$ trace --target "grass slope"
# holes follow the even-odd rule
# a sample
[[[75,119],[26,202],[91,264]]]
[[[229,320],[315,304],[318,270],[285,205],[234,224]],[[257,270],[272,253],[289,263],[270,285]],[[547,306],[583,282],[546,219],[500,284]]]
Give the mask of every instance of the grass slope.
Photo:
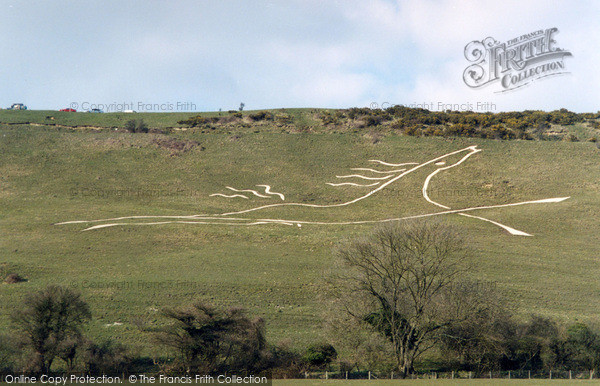
[[[83,225],[53,226],[58,221],[103,218],[137,214],[176,215],[223,212],[273,202],[277,199],[231,200],[208,196],[213,193],[231,193],[225,186],[245,189],[268,183],[274,191],[284,193],[288,202],[337,203],[357,195],[355,188],[335,188],[324,184],[355,167],[374,167],[365,160],[376,158],[394,162],[419,162],[475,144],[483,150],[459,167],[437,175],[431,182],[430,198],[455,208],[514,202],[570,195],[571,199],[561,203],[479,211],[480,215],[536,235],[532,238],[511,236],[491,224],[455,215],[444,218],[459,228],[476,251],[475,277],[495,281],[521,314],[538,313],[569,320],[600,321],[599,241],[600,229],[600,151],[591,143],[477,140],[473,139],[416,138],[387,134],[376,143],[360,133],[303,134],[251,129],[241,133],[183,131],[169,136],[181,141],[197,141],[202,145],[176,154],[155,142],[168,136],[158,134],[133,134],[111,131],[70,130],[22,125],[0,125],[0,275],[16,272],[29,279],[26,283],[0,285],[0,330],[9,326],[9,316],[27,293],[54,283],[78,288],[91,305],[95,317],[89,328],[93,337],[117,336],[148,351],[153,345],[148,335],[139,332],[138,322],[161,324],[158,308],[185,305],[201,296],[219,305],[242,306],[267,319],[269,338],[273,341],[289,340],[299,348],[322,338],[321,316],[327,307],[319,299],[325,276],[331,264],[336,243],[369,232],[373,226],[276,226],[240,227],[189,225],[131,226],[81,232]],[[438,211],[422,199],[420,189],[426,171],[413,174],[370,198],[342,211],[326,210],[317,215],[326,219],[376,219]],[[274,214],[290,216],[312,216],[290,208]],[[171,122],[174,117],[158,117],[157,121]]]
[[[64,112],[52,110],[0,110],[0,123],[13,124],[18,124],[22,123],[27,124],[77,126],[85,126],[111,128],[116,127],[122,128],[128,120],[137,119],[142,119],[152,128],[162,129],[183,126],[177,122],[198,115],[198,113],[183,112],[171,113],[126,113],[120,112],[108,113]],[[272,110],[274,113],[283,111],[300,124],[310,125],[315,123],[315,119],[306,112],[317,111],[316,109],[309,109],[284,109]],[[205,117],[216,117],[220,116],[225,117],[231,114],[227,112],[208,112],[200,114]],[[241,114],[245,117],[252,113],[252,111],[245,111]]]

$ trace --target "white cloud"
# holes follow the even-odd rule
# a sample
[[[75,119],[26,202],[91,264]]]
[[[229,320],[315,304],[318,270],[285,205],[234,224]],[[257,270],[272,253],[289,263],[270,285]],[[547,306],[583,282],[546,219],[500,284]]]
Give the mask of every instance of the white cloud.
[[[568,3],[555,3],[550,6],[546,1],[530,1],[526,2],[508,1],[499,2],[485,1],[425,1],[401,2],[409,15],[406,20],[410,26],[408,33],[416,43],[424,67],[433,66],[435,70],[415,71],[415,86],[408,94],[406,100],[451,100],[457,103],[484,101],[494,102],[498,110],[549,109],[564,107],[580,111],[596,111],[600,103],[600,93],[596,92],[600,85],[600,76],[594,69],[600,60],[600,55],[594,47],[600,38],[600,24],[596,22],[599,4],[590,2]],[[462,49],[470,40],[480,40],[488,36],[504,41],[529,32],[557,26],[560,32],[556,37],[559,46],[571,51],[575,56],[566,60],[567,70],[571,71],[571,75],[546,79],[514,92],[497,94],[498,87],[490,87],[474,90],[469,89],[462,81],[462,72],[468,64],[462,55]]]
[[[318,74],[311,74],[309,81],[301,84],[297,83],[291,88],[292,97],[302,103],[302,105],[307,107],[320,106],[343,107],[354,106],[357,97],[365,94],[369,89],[373,87],[374,82],[371,75],[365,74],[341,73],[332,73],[327,72]]]
[[[16,100],[24,101],[34,108],[58,108],[73,100],[90,99],[110,102],[131,99],[158,103],[177,100],[192,101],[202,110],[234,107],[243,100],[249,108],[300,106],[333,107],[367,106],[370,102],[409,103],[424,101],[494,101],[499,109],[551,109],[564,106],[579,111],[600,110],[600,74],[595,69],[599,61],[600,24],[596,21],[600,5],[592,0],[573,3],[536,0],[526,1],[413,0],[391,1],[382,0],[254,2],[233,1],[212,3],[183,0],[176,7],[169,3],[134,0],[112,8],[101,3],[55,1],[15,2],[15,8],[0,10],[0,84],[3,90],[0,105],[6,105]],[[574,56],[565,60],[571,76],[544,80],[514,93],[494,94],[494,87],[476,90],[469,89],[462,81],[462,72],[468,64],[463,55],[465,44],[491,36],[502,41],[536,30],[558,26],[560,32],[556,37],[559,45],[572,51]]]

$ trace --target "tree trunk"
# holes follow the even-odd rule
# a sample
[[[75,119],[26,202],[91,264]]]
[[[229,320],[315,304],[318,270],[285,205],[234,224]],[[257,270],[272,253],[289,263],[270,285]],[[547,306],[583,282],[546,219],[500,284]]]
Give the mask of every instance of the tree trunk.
[[[400,374],[403,379],[413,372],[414,368],[413,367],[413,355],[410,353],[402,350],[397,357],[397,368]]]
[[[403,364],[401,370],[402,378],[405,378],[414,371],[413,366],[412,360],[406,360]]]
[[[48,359],[47,359],[44,357],[42,357],[41,360],[41,370],[42,374],[49,374],[50,372],[50,370],[53,360],[52,358]]]

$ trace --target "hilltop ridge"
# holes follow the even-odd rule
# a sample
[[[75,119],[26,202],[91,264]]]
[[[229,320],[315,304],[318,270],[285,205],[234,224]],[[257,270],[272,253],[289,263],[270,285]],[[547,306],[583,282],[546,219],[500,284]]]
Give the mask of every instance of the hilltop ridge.
[[[489,139],[560,140],[565,139],[570,141],[587,140],[595,142],[600,135],[600,113],[576,113],[563,109],[550,112],[528,110],[520,112],[481,112],[448,110],[444,111],[432,111],[420,108],[394,106],[386,109],[357,108],[341,109],[280,109],[245,111],[230,110],[226,112],[184,113],[129,113],[121,112],[97,114],[42,110],[38,111],[25,110],[17,111],[0,110],[0,124],[15,125],[52,126],[69,129],[90,129],[95,130],[110,129],[123,130],[128,120],[143,120],[148,126],[150,131],[167,134],[174,131],[209,131],[220,130],[240,132],[260,130],[312,133],[325,132],[365,132],[373,134],[397,133],[412,136],[468,137]]]

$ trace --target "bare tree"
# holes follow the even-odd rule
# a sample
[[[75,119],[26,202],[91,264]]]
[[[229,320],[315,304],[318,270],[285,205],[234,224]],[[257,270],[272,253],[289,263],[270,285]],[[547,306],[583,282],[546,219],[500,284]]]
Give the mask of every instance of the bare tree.
[[[340,264],[335,275],[333,295],[338,297],[349,314],[368,325],[389,341],[393,348],[397,369],[405,376],[412,371],[415,360],[438,342],[444,329],[453,323],[463,320],[483,306],[471,293],[468,286],[458,284],[465,278],[469,251],[457,233],[447,226],[434,222],[422,221],[383,226],[377,229],[371,236],[346,243],[339,251]]]
[[[476,309],[472,309],[468,317],[451,324],[442,333],[440,345],[440,350],[447,363],[451,363],[460,368],[472,370],[479,372],[497,370],[501,370],[503,363],[507,362],[511,346],[517,346],[512,343],[517,333],[519,325],[513,318],[512,310],[507,307],[503,298],[492,283],[467,283],[463,283],[462,296],[463,300],[471,299],[472,303],[481,305]]]
[[[90,340],[85,340],[82,344],[82,348],[80,358],[82,362],[83,368],[87,374],[96,375],[123,374],[132,363],[133,359],[126,346],[112,340],[106,340],[100,343],[96,343]]]
[[[72,342],[81,339],[81,327],[92,317],[86,301],[82,300],[79,294],[67,288],[56,286],[48,286],[46,289],[28,296],[24,302],[24,307],[16,312],[13,316],[13,321],[22,333],[24,345],[32,349],[34,354],[31,363],[34,368],[43,373],[48,373],[55,358],[63,353],[65,347]]]
[[[176,349],[179,353],[183,369],[188,372],[203,372],[207,374],[228,370],[245,371],[251,371],[258,366],[266,346],[264,327],[264,322],[261,318],[253,319],[248,318],[242,309],[236,308],[221,310],[199,301],[190,307],[178,309],[165,309],[162,314],[171,321],[171,325],[158,333],[157,339],[160,344]]]

